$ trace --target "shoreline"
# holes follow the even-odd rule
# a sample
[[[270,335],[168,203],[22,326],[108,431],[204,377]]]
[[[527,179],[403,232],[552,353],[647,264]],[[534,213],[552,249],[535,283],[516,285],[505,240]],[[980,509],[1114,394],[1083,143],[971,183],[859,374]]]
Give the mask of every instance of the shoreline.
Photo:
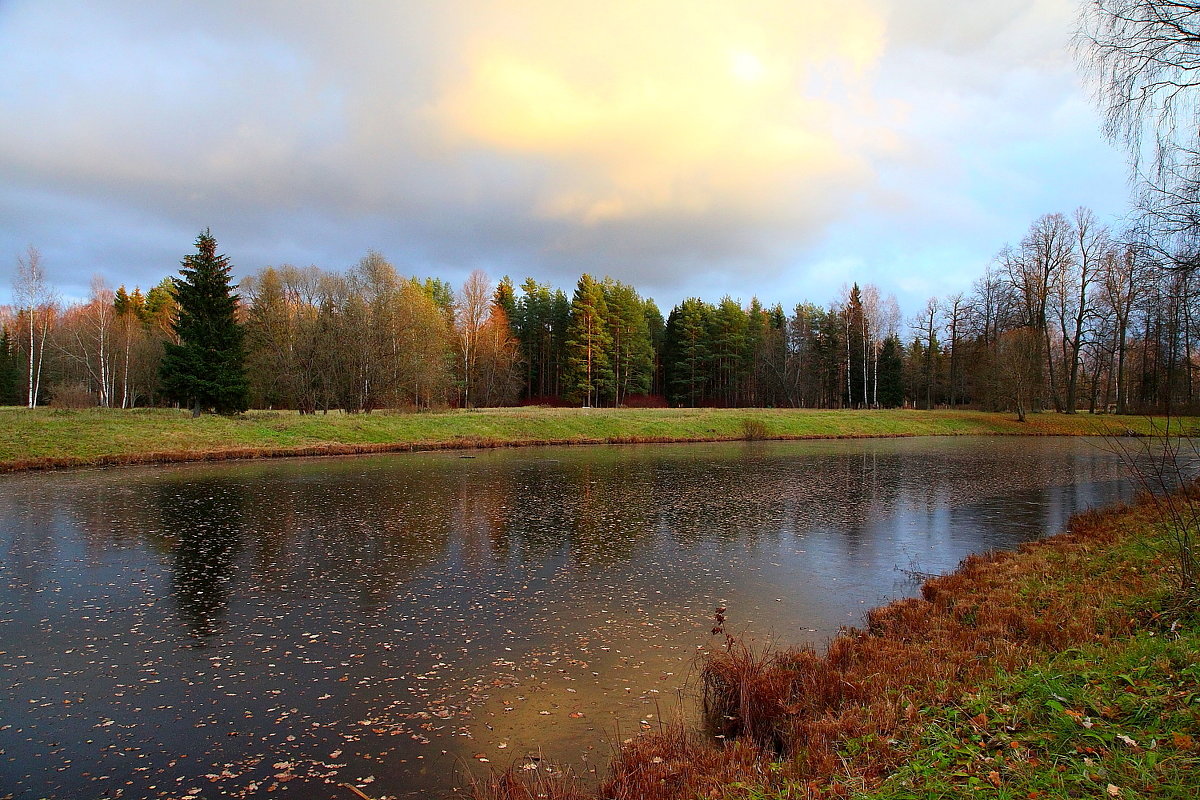
[[[375,444],[351,444],[337,443],[279,448],[240,448],[191,451],[170,451],[103,455],[92,457],[44,457],[0,462],[0,474],[78,469],[165,464],[357,456],[363,455],[541,447],[646,445],[655,444],[698,444],[713,443],[854,440],[917,438],[949,438],[969,436],[1050,438],[1082,438],[1104,434],[1076,433],[963,432],[959,433],[917,433],[773,435],[757,437],[611,437],[605,439],[489,440],[469,440],[438,442],[402,442]]]
[[[897,438],[925,436],[1161,436],[1164,419],[1042,413],[1021,424],[1007,414],[970,411],[902,411],[715,409],[552,409],[515,408],[409,414],[388,412],[364,415],[301,416],[292,412],[254,412],[231,418],[206,416],[194,421],[186,413],[164,410],[113,410],[0,409],[0,473],[8,473],[138,465],[550,446],[656,444]],[[1200,430],[1200,418],[1172,418],[1173,432]]]
[[[880,800],[957,796],[987,791],[1013,797],[1106,796],[1193,796],[1200,782],[1200,721],[1194,709],[1200,636],[1196,597],[1180,595],[1164,517],[1154,500],[1143,498],[1074,514],[1059,533],[1011,549],[968,556],[954,572],[926,580],[917,597],[898,599],[869,611],[864,626],[844,628],[822,652],[811,648],[772,649],[731,636],[709,649],[700,666],[706,719],[630,739],[618,750],[599,789],[587,790],[567,774],[533,783],[514,767],[471,788],[474,800],[595,800],[677,800],[684,797],[777,800],[799,797]],[[1173,496],[1180,502],[1200,503],[1200,490],[1193,487]]]

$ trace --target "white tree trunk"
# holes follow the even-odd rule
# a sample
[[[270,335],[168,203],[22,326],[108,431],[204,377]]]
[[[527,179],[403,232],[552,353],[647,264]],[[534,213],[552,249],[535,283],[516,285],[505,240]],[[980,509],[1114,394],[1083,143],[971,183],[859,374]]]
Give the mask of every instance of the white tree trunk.
[[[28,402],[28,408],[34,408],[36,405],[36,400],[37,392],[34,375],[35,347],[35,312],[32,303],[29,307],[29,328],[30,338],[29,355]]]

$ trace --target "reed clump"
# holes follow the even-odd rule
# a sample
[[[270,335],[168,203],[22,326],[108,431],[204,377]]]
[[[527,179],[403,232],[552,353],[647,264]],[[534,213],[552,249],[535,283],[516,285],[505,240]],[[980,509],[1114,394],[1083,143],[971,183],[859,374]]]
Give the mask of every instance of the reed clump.
[[[536,761],[528,761],[520,764],[515,764],[503,771],[490,773],[484,780],[473,782],[470,788],[472,796],[492,800],[594,800],[594,794],[586,789],[576,776],[569,772],[552,768],[548,771]]]
[[[734,740],[716,748],[707,737],[686,730],[682,725],[671,725],[653,733],[636,737],[622,747],[610,765],[608,777],[599,789],[598,797],[616,800],[659,800],[667,798],[689,798],[720,797],[733,784],[751,781],[760,786],[779,786],[772,762],[759,747],[748,741]]]

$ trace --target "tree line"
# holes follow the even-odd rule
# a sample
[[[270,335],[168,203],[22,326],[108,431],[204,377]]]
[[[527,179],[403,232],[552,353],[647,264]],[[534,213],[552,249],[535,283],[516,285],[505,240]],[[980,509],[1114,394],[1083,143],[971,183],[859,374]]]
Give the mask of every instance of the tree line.
[[[663,315],[653,300],[618,280],[582,275],[571,294],[529,278],[518,286],[506,276],[495,283],[477,270],[457,290],[442,279],[403,276],[381,253],[370,252],[344,272],[286,265],[265,267],[243,279],[229,302],[244,371],[245,397],[229,406],[358,412],[381,408],[483,407],[521,403],[599,406],[761,406],[814,408],[969,407],[1025,413],[1036,410],[1141,412],[1195,409],[1198,290],[1192,272],[1164,262],[1153,247],[1102,226],[1088,209],[1039,216],[1020,241],[1004,246],[969,291],[931,299],[909,318],[875,286],[853,284],[824,306],[804,300],[791,308],[723,297],[717,304],[689,297]],[[187,404],[197,391],[179,384],[189,356],[176,349],[188,335],[179,302],[188,278],[167,278],[147,290],[111,289],[97,276],[87,300],[63,305],[47,284],[40,255],[33,248],[19,258],[13,305],[0,316],[0,404],[120,407]],[[215,259],[215,242],[202,234],[198,242]]]

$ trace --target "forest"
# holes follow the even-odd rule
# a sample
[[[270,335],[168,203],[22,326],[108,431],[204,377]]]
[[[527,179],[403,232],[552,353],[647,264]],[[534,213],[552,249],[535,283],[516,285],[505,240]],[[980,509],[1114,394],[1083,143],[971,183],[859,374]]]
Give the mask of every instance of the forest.
[[[438,278],[406,277],[380,253],[370,252],[345,272],[287,265],[264,267],[240,280],[236,315],[244,333],[250,406],[308,413],[534,404],[619,407],[675,406],[817,408],[965,407],[1025,414],[1032,411],[1141,413],[1195,411],[1197,333],[1191,317],[1200,300],[1194,278],[1136,235],[1110,230],[1084,209],[1036,218],[1020,241],[1003,246],[969,291],[934,298],[906,317],[895,300],[870,284],[848,286],[832,301],[766,305],[757,298],[685,299],[665,315],[633,285],[583,274],[571,294],[528,277],[519,285],[474,271],[458,289]],[[127,408],[171,404],[161,386],[164,345],[174,340],[176,279],[168,277],[152,288],[114,289],[98,274],[86,302],[57,303],[37,249],[19,257],[13,307],[0,309],[0,404]]]

